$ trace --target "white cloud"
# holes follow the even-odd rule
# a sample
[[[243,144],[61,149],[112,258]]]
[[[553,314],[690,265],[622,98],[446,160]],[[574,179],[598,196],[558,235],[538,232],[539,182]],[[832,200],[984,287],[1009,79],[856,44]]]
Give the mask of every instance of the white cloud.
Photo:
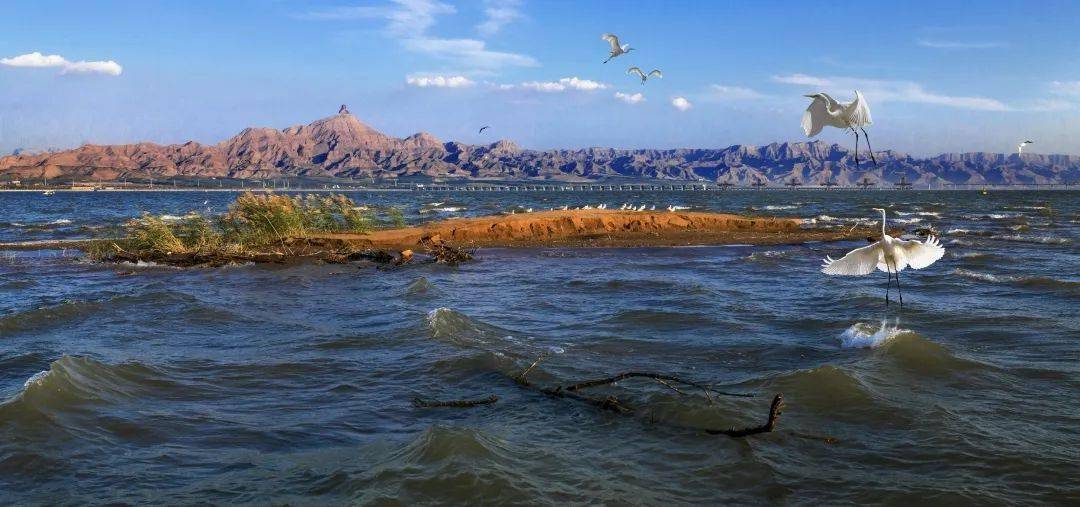
[[[628,94],[620,92],[616,92],[614,95],[615,98],[620,100],[629,104],[637,104],[643,102],[645,99],[643,93],[638,93]]]
[[[960,41],[940,40],[918,39],[917,44],[924,47],[939,49],[988,49],[1005,47],[1007,44],[1000,42],[968,42]]]
[[[507,66],[519,66],[526,67],[537,66],[538,62],[530,56],[513,53],[488,50],[484,41],[472,39],[452,39],[430,38],[408,38],[402,41],[405,48],[411,51],[428,54],[434,57],[454,62],[460,65],[491,69]]]
[[[1080,97],[1080,81],[1052,81],[1050,84],[1050,91],[1055,94],[1059,95]]]
[[[305,19],[342,21],[364,19],[383,19],[387,21],[387,31],[394,35],[405,36],[414,36],[423,34],[434,25],[438,15],[455,13],[456,9],[451,5],[434,0],[391,0],[393,5],[371,6],[343,6],[322,10],[310,12],[300,16]]]
[[[35,52],[8,58],[0,58],[0,65],[15,67],[50,68],[61,68],[61,74],[78,73],[97,73],[117,76],[122,73],[122,67],[114,61],[80,61],[72,62],[58,55],[44,55],[39,52]]]
[[[430,87],[439,88],[458,88],[475,86],[475,82],[463,76],[406,76],[406,83],[409,85],[424,88]]]
[[[785,76],[772,76],[773,81],[787,84],[811,86],[828,86],[828,81],[824,79],[806,75],[804,74],[797,73]]]
[[[541,82],[527,82],[521,83],[520,87],[537,91],[555,93],[569,90],[590,91],[605,89],[609,87],[607,84],[585,79],[581,79],[576,77],[567,77],[557,81]]]
[[[386,33],[399,41],[406,50],[421,53],[465,67],[476,69],[490,70],[508,66],[536,67],[539,63],[531,56],[515,53],[495,51],[487,49],[485,41],[462,38],[449,39],[430,36],[428,32],[436,23],[439,16],[457,12],[453,6],[436,0],[393,0],[388,4],[369,6],[348,6],[310,12],[298,16],[303,19],[340,21],[366,19],[381,19],[386,21]],[[515,17],[498,7],[494,7],[498,21],[504,24]],[[496,19],[489,14],[489,20]]]
[[[730,86],[715,84],[710,85],[710,97],[714,99],[728,101],[757,100],[767,97],[765,95],[755,90],[749,88],[737,86]]]
[[[818,77],[801,74],[787,76],[774,76],[773,80],[782,83],[840,90],[859,90],[865,94],[870,103],[898,102],[931,104],[964,109],[988,111],[1008,111],[1013,109],[996,99],[978,97],[945,95],[928,91],[920,83],[900,80],[880,80],[846,77]]]
[[[480,34],[487,36],[492,36],[498,33],[505,25],[524,17],[519,8],[521,5],[521,0],[484,0],[484,11],[485,19],[476,27]]]
[[[672,98],[671,103],[675,108],[681,111],[685,111],[689,110],[692,106],[690,102],[686,98],[679,96]]]

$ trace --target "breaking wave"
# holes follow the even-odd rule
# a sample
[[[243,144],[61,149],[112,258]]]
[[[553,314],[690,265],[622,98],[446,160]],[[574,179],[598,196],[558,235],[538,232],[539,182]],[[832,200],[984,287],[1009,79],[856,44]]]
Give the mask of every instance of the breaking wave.
[[[898,327],[898,319],[891,326],[885,318],[878,326],[866,323],[857,323],[851,326],[839,336],[841,348],[872,348],[880,346],[890,340],[904,333],[910,333],[913,331]]]

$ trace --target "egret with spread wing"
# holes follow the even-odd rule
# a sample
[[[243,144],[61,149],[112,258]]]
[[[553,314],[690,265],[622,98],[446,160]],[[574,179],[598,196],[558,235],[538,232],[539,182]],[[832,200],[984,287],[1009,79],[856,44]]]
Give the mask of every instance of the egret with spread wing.
[[[1018,145],[1018,155],[1022,155],[1024,147],[1030,144],[1033,144],[1033,141],[1029,140],[1024,141]]]
[[[646,74],[638,67],[634,66],[635,67],[631,67],[627,70],[627,74],[637,74],[640,78],[642,86],[646,83],[647,79],[653,76],[660,78],[664,77],[659,69],[655,69]]]
[[[865,247],[853,250],[840,259],[835,260],[827,256],[822,264],[822,272],[831,275],[857,276],[870,274],[875,269],[888,272],[889,278],[886,294],[886,305],[889,300],[889,288],[895,274],[901,307],[903,302],[900,290],[899,272],[908,267],[915,269],[922,269],[932,264],[941,258],[945,252],[937,238],[930,236],[923,242],[904,240],[891,237],[886,233],[885,222],[885,209],[873,208],[882,213],[882,239]]]
[[[844,129],[850,129],[856,136],[855,157],[856,166],[858,169],[858,145],[859,133],[854,129],[859,128],[862,132],[873,162],[876,166],[876,160],[864,127],[873,124],[869,107],[865,97],[856,89],[854,101],[843,103],[837,101],[827,94],[821,92],[804,96],[814,99],[803,115],[802,122],[802,127],[806,136],[813,137],[820,133],[824,127],[829,126]]]
[[[616,35],[609,33],[607,33],[602,35],[601,39],[610,43],[611,47],[610,56],[602,63],[606,63],[614,58],[627,53],[633,50],[628,44],[624,44],[620,45],[620,41]]]

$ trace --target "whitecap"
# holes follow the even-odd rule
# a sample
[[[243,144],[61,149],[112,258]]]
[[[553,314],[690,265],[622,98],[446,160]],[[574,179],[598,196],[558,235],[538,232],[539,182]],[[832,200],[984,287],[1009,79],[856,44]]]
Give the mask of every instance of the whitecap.
[[[45,381],[49,374],[51,370],[45,370],[37,373],[27,379],[24,383],[24,389],[27,389],[34,385],[38,385]]]
[[[1071,240],[1067,238],[1050,236],[1035,236],[1013,235],[996,235],[989,238],[993,239],[1014,242],[1044,244],[1068,244]]]
[[[67,219],[58,219],[47,223],[49,224],[46,225],[60,225],[71,224],[72,222],[71,220]]]
[[[781,210],[796,209],[800,206],[794,205],[767,205],[762,209],[769,210]]]
[[[887,321],[887,319],[883,319],[879,327],[865,323],[857,323],[851,326],[839,336],[841,348],[872,348],[880,346],[895,337],[911,330],[898,328],[898,319],[890,326]]]

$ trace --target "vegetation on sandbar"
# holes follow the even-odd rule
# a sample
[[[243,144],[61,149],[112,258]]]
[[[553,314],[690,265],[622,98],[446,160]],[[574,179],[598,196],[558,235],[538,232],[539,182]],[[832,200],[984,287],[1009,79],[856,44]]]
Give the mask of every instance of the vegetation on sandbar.
[[[384,222],[396,224],[405,222],[399,210],[392,210],[384,220],[373,215],[367,207],[359,206],[346,196],[340,194],[295,196],[245,193],[230,205],[224,214],[216,216],[193,212],[176,220],[168,220],[148,213],[125,224],[127,236],[121,240],[95,242],[88,249],[88,255],[94,260],[151,260],[165,258],[189,257],[195,259],[224,258],[238,259],[265,254],[295,254],[289,240],[313,233],[332,232],[365,233]]]

